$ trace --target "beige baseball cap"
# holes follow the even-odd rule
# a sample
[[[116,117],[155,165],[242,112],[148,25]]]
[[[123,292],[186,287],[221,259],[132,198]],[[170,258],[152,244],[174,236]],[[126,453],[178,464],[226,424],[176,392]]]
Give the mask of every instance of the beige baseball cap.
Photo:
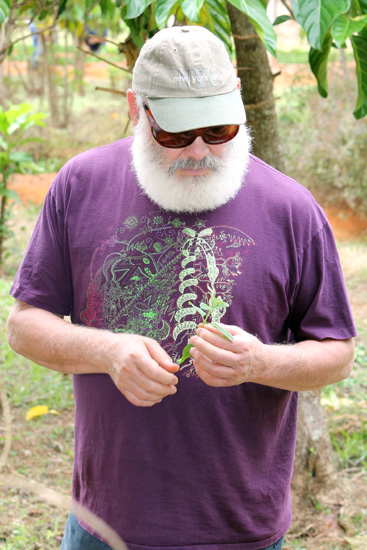
[[[236,74],[224,44],[211,32],[200,26],[169,27],[160,31],[144,44],[134,68],[132,86],[135,92],[148,101],[152,114],[161,128],[169,132],[180,132],[198,128],[230,124],[243,124],[247,120],[240,92],[238,88]]]

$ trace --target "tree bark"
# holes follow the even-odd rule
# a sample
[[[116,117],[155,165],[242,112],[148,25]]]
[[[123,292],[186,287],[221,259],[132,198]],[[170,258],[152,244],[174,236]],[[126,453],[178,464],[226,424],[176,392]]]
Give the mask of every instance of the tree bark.
[[[278,170],[284,172],[285,166],[282,148],[278,128],[273,92],[273,82],[274,78],[270,68],[268,57],[264,44],[256,35],[256,31],[247,16],[238,10],[228,2],[227,9],[231,23],[231,27],[235,42],[238,75],[242,82],[242,94],[247,114],[247,124],[251,127],[254,140],[253,147],[254,154]],[[323,412],[320,401],[320,392],[299,392],[299,403],[298,430],[294,472],[292,486],[294,502],[297,507],[297,502],[313,501],[327,495],[333,490],[335,483],[333,475],[335,471],[332,458],[332,452],[330,439],[324,419]]]
[[[256,34],[255,30],[248,17],[228,2],[227,7],[236,49],[237,71],[242,83],[242,96],[246,109],[248,126],[252,129],[253,145],[253,153],[267,163],[279,170],[284,172],[284,164],[282,148],[278,130],[277,118],[273,93],[273,75],[271,71],[265,46]]]
[[[297,441],[295,457],[294,471],[292,483],[293,499],[296,506],[307,498],[312,500],[322,498],[321,494],[325,494],[333,490],[335,485],[335,470],[332,455],[332,448],[320,401],[320,390],[316,391],[300,392],[299,396]]]

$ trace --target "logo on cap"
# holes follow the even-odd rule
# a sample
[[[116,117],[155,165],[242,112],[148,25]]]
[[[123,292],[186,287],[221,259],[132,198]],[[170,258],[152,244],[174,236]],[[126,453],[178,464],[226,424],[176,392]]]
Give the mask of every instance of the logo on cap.
[[[192,87],[201,88],[205,88],[209,84],[214,87],[216,87],[223,81],[221,74],[220,75],[215,67],[203,67],[193,67],[185,69],[177,67],[178,75],[174,76],[173,81],[177,83],[180,88],[183,88],[182,84],[186,84],[186,85],[190,90]]]

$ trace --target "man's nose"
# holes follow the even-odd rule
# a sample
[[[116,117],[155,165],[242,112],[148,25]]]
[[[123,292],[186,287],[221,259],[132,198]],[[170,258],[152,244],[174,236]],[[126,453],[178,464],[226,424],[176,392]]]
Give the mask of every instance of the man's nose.
[[[196,160],[200,160],[207,156],[208,155],[210,151],[208,146],[203,140],[201,136],[198,136],[191,145],[187,146],[185,149],[186,156],[187,156]]]

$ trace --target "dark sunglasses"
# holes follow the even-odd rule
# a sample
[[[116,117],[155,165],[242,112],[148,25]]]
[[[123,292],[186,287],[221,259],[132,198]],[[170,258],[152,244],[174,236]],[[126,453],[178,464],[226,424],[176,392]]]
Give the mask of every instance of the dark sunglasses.
[[[186,147],[192,144],[198,136],[201,136],[204,142],[211,145],[223,144],[233,139],[237,134],[239,130],[239,125],[230,124],[230,125],[215,126],[182,132],[174,133],[167,132],[160,128],[147,105],[143,103],[143,106],[151,127],[152,134],[157,143],[166,148],[181,148]]]

